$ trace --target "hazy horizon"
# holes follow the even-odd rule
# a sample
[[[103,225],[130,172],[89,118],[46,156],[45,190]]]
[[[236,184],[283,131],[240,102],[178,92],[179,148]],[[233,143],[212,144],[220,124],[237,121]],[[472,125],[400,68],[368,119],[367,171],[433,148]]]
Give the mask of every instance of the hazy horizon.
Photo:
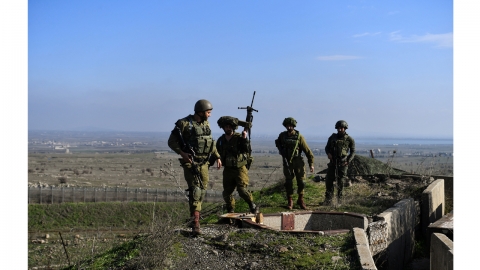
[[[77,129],[63,130],[59,129],[57,130],[28,130],[29,136],[30,138],[31,133],[37,133],[44,132],[48,133],[51,132],[82,133],[108,133],[106,134],[118,133],[119,135],[124,134],[133,134],[137,133],[142,134],[157,134],[162,135],[166,137],[170,135],[170,131],[130,131],[98,129]],[[434,141],[438,140],[443,141],[452,141],[453,144],[453,138],[443,137],[404,137],[369,135],[358,135],[351,133],[347,129],[347,131],[354,139],[359,140],[373,140],[371,139],[388,140],[396,139],[401,140],[429,140]],[[325,132],[314,134],[300,132],[310,140],[314,140],[327,141],[328,137],[331,133],[335,133],[335,131],[329,133]],[[283,129],[275,133],[257,133],[253,129],[252,138],[276,138]],[[212,134],[216,139],[224,133],[220,130],[213,130]]]

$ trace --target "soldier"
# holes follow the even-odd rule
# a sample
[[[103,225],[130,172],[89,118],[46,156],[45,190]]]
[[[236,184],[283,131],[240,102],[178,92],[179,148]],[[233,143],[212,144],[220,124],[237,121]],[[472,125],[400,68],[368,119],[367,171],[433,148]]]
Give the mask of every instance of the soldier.
[[[247,138],[247,132],[245,128],[242,133],[235,132],[239,124],[239,120],[236,118],[228,116],[221,116],[217,122],[220,128],[224,129],[224,134],[217,140],[216,145],[217,150],[220,154],[222,163],[224,167],[223,176],[223,192],[222,194],[226,204],[227,210],[230,213],[234,213],[235,207],[235,200],[232,193],[237,189],[238,194],[246,201],[250,208],[250,212],[255,213],[256,209],[251,192],[247,189],[249,182],[248,170],[246,166],[249,156],[249,142]]]
[[[326,186],[325,201],[321,204],[326,205],[331,205],[334,192],[334,186],[333,182],[337,180],[337,201],[340,206],[342,196],[342,192],[344,183],[347,179],[347,172],[349,163],[353,160],[355,153],[355,140],[345,132],[348,127],[347,121],[340,120],[335,123],[335,129],[337,129],[337,133],[333,133],[328,139],[325,149],[329,159],[328,168],[326,178]]]
[[[208,100],[202,99],[196,102],[194,108],[195,115],[190,115],[177,121],[168,141],[168,145],[173,151],[181,156],[179,159],[184,172],[184,176],[188,186],[190,215],[193,219],[192,232],[195,235],[201,234],[199,221],[200,219],[200,212],[202,208],[202,202],[206,193],[206,189],[209,179],[208,168],[210,155],[216,156],[217,166],[217,170],[223,166],[215,146],[215,142],[212,137],[208,119],[213,108],[211,103]]]
[[[303,151],[307,157],[310,169],[310,173],[314,171],[314,156],[307,144],[304,138],[295,128],[297,123],[293,117],[284,118],[283,125],[287,130],[279,134],[279,137],[275,141],[276,146],[283,157],[284,160],[283,165],[283,170],[286,180],[285,185],[288,201],[288,207],[291,211],[293,207],[293,179],[295,176],[297,183],[297,188],[298,197],[297,204],[303,209],[307,209],[303,199],[305,185],[304,181],[306,177],[305,170],[305,164],[301,155]]]

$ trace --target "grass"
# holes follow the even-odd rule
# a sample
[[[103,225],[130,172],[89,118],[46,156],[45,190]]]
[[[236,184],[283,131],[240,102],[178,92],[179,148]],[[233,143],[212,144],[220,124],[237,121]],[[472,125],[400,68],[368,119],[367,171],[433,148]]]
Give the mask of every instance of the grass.
[[[62,265],[68,269],[135,269],[147,265],[149,269],[175,264],[187,256],[182,246],[182,236],[172,232],[176,226],[183,226],[188,216],[187,203],[140,203],[136,202],[124,203],[105,203],[71,203],[47,205],[29,205],[29,231],[31,232],[29,242],[29,267]],[[359,269],[353,257],[355,251],[352,233],[333,236],[322,236],[307,234],[287,234],[269,231],[231,233],[228,238],[232,245],[205,238],[205,242],[217,248],[243,254],[247,257],[257,254],[268,255],[289,269]],[[402,198],[387,196],[379,196],[379,193],[394,193],[396,188],[383,184],[357,183],[352,187],[344,188],[344,203],[339,207],[318,205],[324,200],[325,184],[311,181],[311,177],[306,180],[305,201],[310,210],[353,212],[373,216],[392,206]],[[286,207],[287,201],[282,180],[273,185],[253,192],[254,200],[260,207],[261,213],[274,213],[288,211]],[[201,223],[205,225],[219,223],[218,214],[222,213],[222,203],[204,203]],[[40,237],[48,232],[53,232],[46,244],[35,244],[30,241]],[[236,212],[248,212],[248,205],[241,199],[236,202]],[[418,197],[423,189],[409,187],[405,190],[410,196]],[[65,248],[70,256],[68,261],[57,231],[61,231],[66,244]],[[295,203],[294,210],[300,210]],[[417,246],[421,248],[421,242]]]

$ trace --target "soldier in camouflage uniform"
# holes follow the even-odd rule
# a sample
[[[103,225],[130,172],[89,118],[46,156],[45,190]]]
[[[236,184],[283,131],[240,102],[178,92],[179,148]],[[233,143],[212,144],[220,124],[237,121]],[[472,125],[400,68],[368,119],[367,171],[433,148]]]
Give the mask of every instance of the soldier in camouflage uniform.
[[[209,164],[209,158],[212,154],[217,160],[217,170],[223,166],[215,146],[208,120],[213,109],[212,104],[207,100],[203,99],[197,101],[194,107],[194,114],[178,120],[175,124],[175,128],[169,138],[168,145],[173,151],[181,156],[179,160],[184,172],[184,176],[188,186],[189,196],[189,204],[190,214],[192,218],[192,231],[194,235],[200,234],[200,212],[202,208],[202,202],[205,196],[209,178],[208,170]],[[199,176],[192,173],[192,164],[198,165]],[[192,148],[194,155],[182,146],[183,142]],[[180,132],[177,132],[179,128]]]
[[[291,211],[293,207],[293,179],[295,176],[297,183],[297,188],[298,197],[297,204],[303,209],[307,209],[303,199],[304,197],[304,189],[305,185],[304,181],[306,177],[305,170],[305,165],[302,155],[301,157],[302,151],[306,155],[311,173],[314,171],[314,157],[313,153],[308,146],[304,138],[295,128],[297,124],[296,120],[292,117],[284,118],[283,125],[287,130],[279,134],[279,137],[275,141],[276,146],[279,150],[280,154],[284,157],[283,172],[286,179],[285,185],[288,201],[288,207]]]
[[[337,180],[337,201],[339,205],[341,203],[342,193],[344,184],[347,180],[347,172],[349,163],[352,161],[355,155],[355,140],[345,132],[348,127],[347,121],[340,120],[335,123],[335,129],[337,129],[337,133],[333,133],[328,139],[325,149],[329,159],[328,168],[326,178],[326,186],[325,201],[321,204],[326,205],[331,205],[334,192],[334,181]]]
[[[253,201],[252,193],[247,189],[249,182],[248,170],[246,166],[248,159],[249,151],[249,142],[247,138],[247,131],[244,129],[242,133],[235,132],[239,124],[238,119],[230,116],[221,116],[217,122],[220,128],[224,129],[224,134],[217,140],[216,145],[217,151],[219,152],[224,169],[223,174],[223,197],[226,203],[227,210],[229,213],[233,213],[235,208],[235,200],[232,193],[237,189],[238,194],[249,204],[250,212],[255,213],[256,207]]]

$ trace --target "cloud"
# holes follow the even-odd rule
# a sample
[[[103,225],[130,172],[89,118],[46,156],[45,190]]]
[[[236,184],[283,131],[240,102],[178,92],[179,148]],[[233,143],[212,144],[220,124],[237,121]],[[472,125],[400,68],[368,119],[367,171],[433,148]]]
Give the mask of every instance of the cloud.
[[[436,45],[436,47],[453,47],[453,32],[442,34],[430,34],[428,33],[422,36],[412,35],[414,36],[407,37],[401,36],[400,31],[390,32],[390,40],[392,41],[406,43],[431,43]]]
[[[321,56],[317,57],[317,60],[324,61],[338,61],[349,60],[359,59],[363,58],[358,56],[342,55],[332,55],[330,56]]]
[[[381,32],[372,33],[368,32],[364,32],[366,33],[356,34],[352,36],[355,38],[367,36],[375,36],[381,34]]]
[[[391,16],[392,15],[398,14],[401,12],[397,11],[390,11],[392,12],[388,12],[387,15]]]

